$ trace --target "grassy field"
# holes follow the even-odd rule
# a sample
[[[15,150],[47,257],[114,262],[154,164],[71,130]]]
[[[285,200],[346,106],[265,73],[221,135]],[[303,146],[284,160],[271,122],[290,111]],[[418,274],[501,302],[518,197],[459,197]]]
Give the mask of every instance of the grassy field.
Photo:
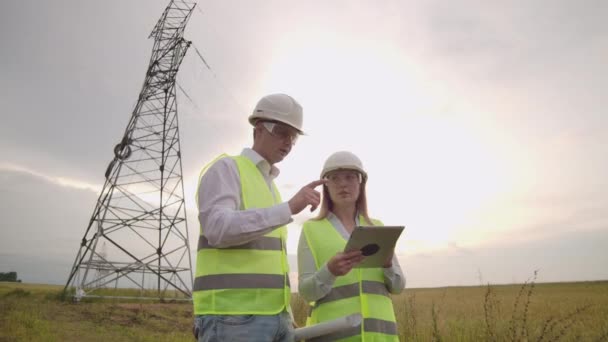
[[[427,289],[407,289],[405,293],[393,298],[402,341],[608,341],[608,281],[594,282],[482,286],[474,287],[454,287]],[[0,341],[194,341],[191,333],[192,317],[192,307],[190,303],[159,303],[107,300],[90,300],[76,304],[61,300],[61,286],[12,283],[0,283]],[[298,323],[303,324],[307,305],[296,295],[293,299],[294,314]]]

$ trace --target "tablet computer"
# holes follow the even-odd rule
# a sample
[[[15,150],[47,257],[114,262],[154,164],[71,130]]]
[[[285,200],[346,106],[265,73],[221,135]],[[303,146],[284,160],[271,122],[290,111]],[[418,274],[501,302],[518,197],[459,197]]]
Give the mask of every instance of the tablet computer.
[[[356,250],[361,250],[365,258],[356,268],[361,268],[382,267],[385,261],[388,259],[396,245],[398,239],[404,229],[404,226],[358,226],[353,230],[344,250],[346,252]]]

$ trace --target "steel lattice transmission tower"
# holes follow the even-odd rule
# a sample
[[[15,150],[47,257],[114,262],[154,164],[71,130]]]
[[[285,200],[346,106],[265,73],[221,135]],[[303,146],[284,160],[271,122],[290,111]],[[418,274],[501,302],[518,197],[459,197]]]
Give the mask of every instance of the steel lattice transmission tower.
[[[165,298],[190,299],[192,283],[191,261],[185,208],[176,96],[176,74],[191,42],[183,38],[184,29],[196,4],[171,0],[148,38],[154,38],[154,44],[144,83],[136,105],[121,141],[114,149],[114,156],[105,173],[105,182],[88,225],[64,290],[75,288],[74,300],[84,297],[115,297],[102,289],[108,287],[135,288],[133,296],[141,298]],[[102,253],[101,244],[106,246]]]

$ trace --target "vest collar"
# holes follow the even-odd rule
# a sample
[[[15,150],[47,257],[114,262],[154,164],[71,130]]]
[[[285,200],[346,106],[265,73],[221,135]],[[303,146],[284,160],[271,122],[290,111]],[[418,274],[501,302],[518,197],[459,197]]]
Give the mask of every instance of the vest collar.
[[[246,157],[252,161],[265,177],[269,177],[270,179],[274,179],[279,175],[280,171],[278,168],[273,165],[270,165],[267,160],[266,160],[254,150],[250,148],[244,148],[241,153],[242,156]]]
[[[344,238],[348,238],[350,235],[350,233],[346,231],[346,230],[343,225],[339,219],[333,212],[329,211],[326,218],[334,227]],[[355,218],[355,225],[359,225],[360,223],[359,214],[358,212]]]

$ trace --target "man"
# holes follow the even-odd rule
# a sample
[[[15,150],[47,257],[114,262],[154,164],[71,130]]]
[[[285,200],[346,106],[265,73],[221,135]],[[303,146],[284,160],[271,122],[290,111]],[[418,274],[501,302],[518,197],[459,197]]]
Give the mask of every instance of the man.
[[[308,206],[313,210],[320,204],[320,194],[314,188],[326,182],[319,179],[305,186],[287,202],[283,202],[273,180],[278,176],[279,171],[274,165],[284,159],[290,152],[302,130],[302,107],[290,96],[283,94],[274,94],[262,97],[248,121],[254,126],[252,148],[245,148],[239,156],[220,156],[201,171],[197,197],[201,229],[199,238],[193,296],[195,320],[195,335],[198,341],[293,341],[293,329],[290,306],[290,293],[286,252],[286,224],[292,221],[291,216],[300,212]]]

